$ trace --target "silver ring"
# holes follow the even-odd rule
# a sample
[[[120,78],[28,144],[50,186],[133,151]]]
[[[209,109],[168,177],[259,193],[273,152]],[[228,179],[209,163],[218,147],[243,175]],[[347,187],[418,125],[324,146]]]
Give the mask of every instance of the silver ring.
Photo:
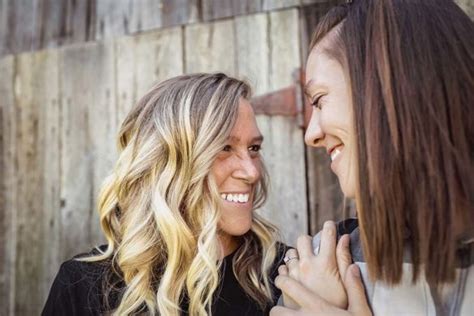
[[[284,263],[286,264],[290,261],[294,259],[300,259],[297,257],[291,257],[285,256],[283,259]]]

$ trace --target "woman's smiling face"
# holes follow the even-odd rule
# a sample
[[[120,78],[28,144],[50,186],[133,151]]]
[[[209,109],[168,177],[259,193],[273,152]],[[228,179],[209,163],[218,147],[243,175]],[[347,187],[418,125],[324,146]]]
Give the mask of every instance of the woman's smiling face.
[[[238,116],[230,135],[226,146],[217,157],[212,166],[211,170],[211,174],[218,186],[222,204],[221,213],[222,215],[219,224],[219,228],[221,232],[221,241],[226,244],[236,236],[240,236],[248,232],[251,228],[253,216],[252,214],[254,206],[253,204],[255,187],[261,177],[262,169],[262,164],[260,154],[260,150],[263,138],[258,128],[253,110],[249,102],[241,97],[239,104]]]
[[[350,85],[340,63],[326,54],[322,48],[324,41],[316,46],[311,52],[307,60],[305,93],[313,105],[313,109],[310,122],[305,135],[305,141],[308,146],[319,147],[324,147],[331,158],[331,169],[337,176],[344,195],[349,198],[355,198],[357,161],[356,156],[356,147],[352,114],[352,103]]]

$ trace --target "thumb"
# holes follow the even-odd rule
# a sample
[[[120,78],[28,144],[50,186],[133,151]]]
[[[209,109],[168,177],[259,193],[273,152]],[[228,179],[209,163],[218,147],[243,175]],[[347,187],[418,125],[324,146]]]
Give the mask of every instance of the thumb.
[[[347,309],[355,315],[361,316],[372,315],[370,308],[368,304],[364,286],[362,280],[359,267],[355,264],[352,264],[349,268],[345,276],[344,283],[347,292],[349,305]]]

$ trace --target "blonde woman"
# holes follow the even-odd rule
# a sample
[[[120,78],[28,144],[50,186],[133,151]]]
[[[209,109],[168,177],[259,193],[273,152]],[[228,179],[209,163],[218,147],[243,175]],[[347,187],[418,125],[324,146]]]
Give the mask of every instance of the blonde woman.
[[[99,208],[101,225],[108,244],[64,263],[55,279],[42,315],[91,315],[104,314],[123,315],[136,314],[159,315],[265,315],[279,294],[272,282],[285,249],[276,241],[277,229],[253,212],[265,201],[267,188],[264,168],[260,155],[263,138],[257,126],[252,108],[249,103],[250,89],[246,83],[220,74],[197,74],[176,77],[158,84],[139,101],[126,118],[119,133],[120,155],[113,172],[106,180],[100,193]]]

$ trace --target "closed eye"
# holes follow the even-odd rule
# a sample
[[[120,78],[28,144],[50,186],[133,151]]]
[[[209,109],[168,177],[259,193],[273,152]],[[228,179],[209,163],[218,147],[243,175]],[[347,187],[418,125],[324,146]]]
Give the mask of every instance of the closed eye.
[[[324,95],[320,95],[318,96],[311,102],[312,106],[321,110],[322,109],[321,100]]]

